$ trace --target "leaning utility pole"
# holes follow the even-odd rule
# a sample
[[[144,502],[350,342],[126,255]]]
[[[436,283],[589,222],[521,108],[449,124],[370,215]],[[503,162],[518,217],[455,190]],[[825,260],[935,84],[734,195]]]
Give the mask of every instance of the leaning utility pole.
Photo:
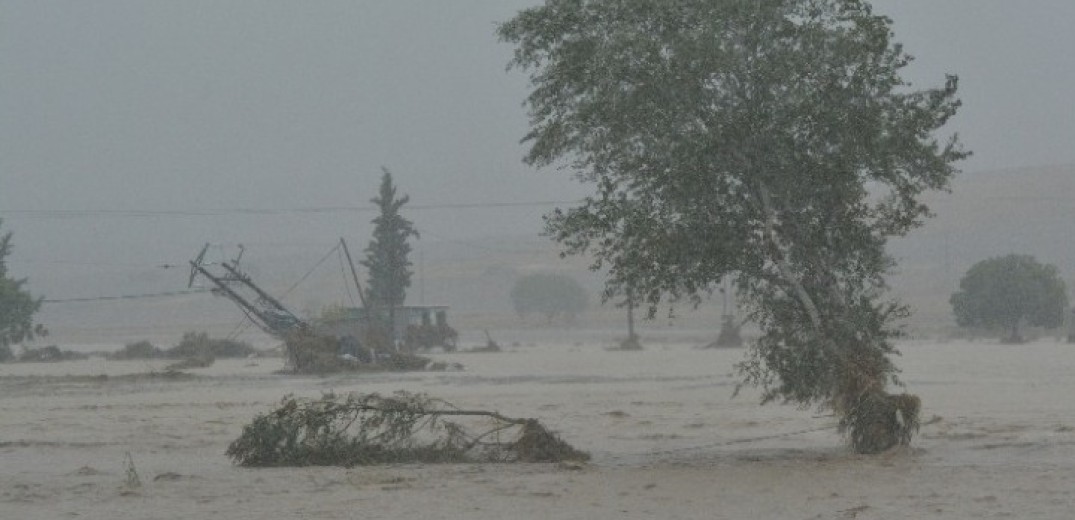
[[[367,309],[367,302],[358,277],[352,258],[345,240],[341,236],[340,243],[347,259],[356,289],[362,304],[363,309]]]

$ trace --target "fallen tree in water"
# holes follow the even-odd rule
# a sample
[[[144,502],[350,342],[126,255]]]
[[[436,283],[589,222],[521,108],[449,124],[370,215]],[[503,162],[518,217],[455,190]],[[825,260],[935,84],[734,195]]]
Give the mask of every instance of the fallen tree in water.
[[[395,463],[508,462],[549,462],[589,460],[589,455],[574,448],[549,431],[535,419],[506,417],[496,412],[459,409],[447,402],[421,394],[398,392],[389,397],[373,394],[326,395],[315,401],[286,396],[275,411],[256,417],[227,449],[226,454],[237,464],[243,466],[302,466],[321,465],[346,467]]]

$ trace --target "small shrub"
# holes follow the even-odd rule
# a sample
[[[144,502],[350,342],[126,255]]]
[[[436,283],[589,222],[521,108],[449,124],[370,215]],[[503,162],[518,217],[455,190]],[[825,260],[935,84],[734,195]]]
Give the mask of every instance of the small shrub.
[[[124,494],[131,494],[135,493],[137,489],[141,488],[142,484],[141,479],[135,466],[131,453],[129,452],[125,452],[123,464],[125,475],[125,480],[122,490]]]
[[[383,357],[379,362],[379,366],[386,370],[393,371],[420,371],[425,369],[432,361],[428,358],[414,354],[402,352],[391,353]]]
[[[143,340],[136,342],[127,344],[120,350],[107,356],[107,359],[114,360],[149,359],[153,359],[163,357],[163,351],[148,341]]]
[[[211,339],[206,332],[187,332],[183,336],[179,344],[164,352],[165,357],[177,359],[224,358],[247,357],[257,352],[249,343],[225,339]]]
[[[5,363],[10,362],[15,360],[15,357],[9,345],[4,344],[0,344],[0,363]]]
[[[68,350],[62,350],[55,345],[45,346],[46,347],[34,348],[24,347],[17,360],[19,362],[27,363],[32,362],[56,362],[63,361],[87,359],[89,355]]]

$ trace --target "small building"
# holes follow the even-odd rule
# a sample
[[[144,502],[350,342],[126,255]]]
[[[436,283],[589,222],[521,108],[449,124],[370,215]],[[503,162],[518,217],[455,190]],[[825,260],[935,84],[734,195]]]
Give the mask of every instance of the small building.
[[[339,316],[319,321],[315,328],[319,333],[342,338],[352,337],[361,340],[368,337],[368,329],[371,323],[388,323],[390,314],[394,315],[394,324],[392,324],[392,337],[395,343],[410,351],[425,350],[436,347],[440,347],[446,350],[455,350],[458,333],[448,325],[448,306],[401,306],[395,308],[392,313],[387,309],[375,309],[372,315],[369,309],[357,307],[346,307]]]

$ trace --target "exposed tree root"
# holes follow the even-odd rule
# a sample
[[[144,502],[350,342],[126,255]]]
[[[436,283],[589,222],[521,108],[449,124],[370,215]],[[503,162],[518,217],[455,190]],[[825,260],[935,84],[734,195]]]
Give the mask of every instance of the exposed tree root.
[[[896,446],[904,446],[909,444],[913,434],[919,430],[921,401],[918,396],[904,393],[895,395],[877,389],[865,392],[856,399],[844,413],[840,421],[840,430],[847,436],[850,446],[856,453],[867,454],[881,453]]]

